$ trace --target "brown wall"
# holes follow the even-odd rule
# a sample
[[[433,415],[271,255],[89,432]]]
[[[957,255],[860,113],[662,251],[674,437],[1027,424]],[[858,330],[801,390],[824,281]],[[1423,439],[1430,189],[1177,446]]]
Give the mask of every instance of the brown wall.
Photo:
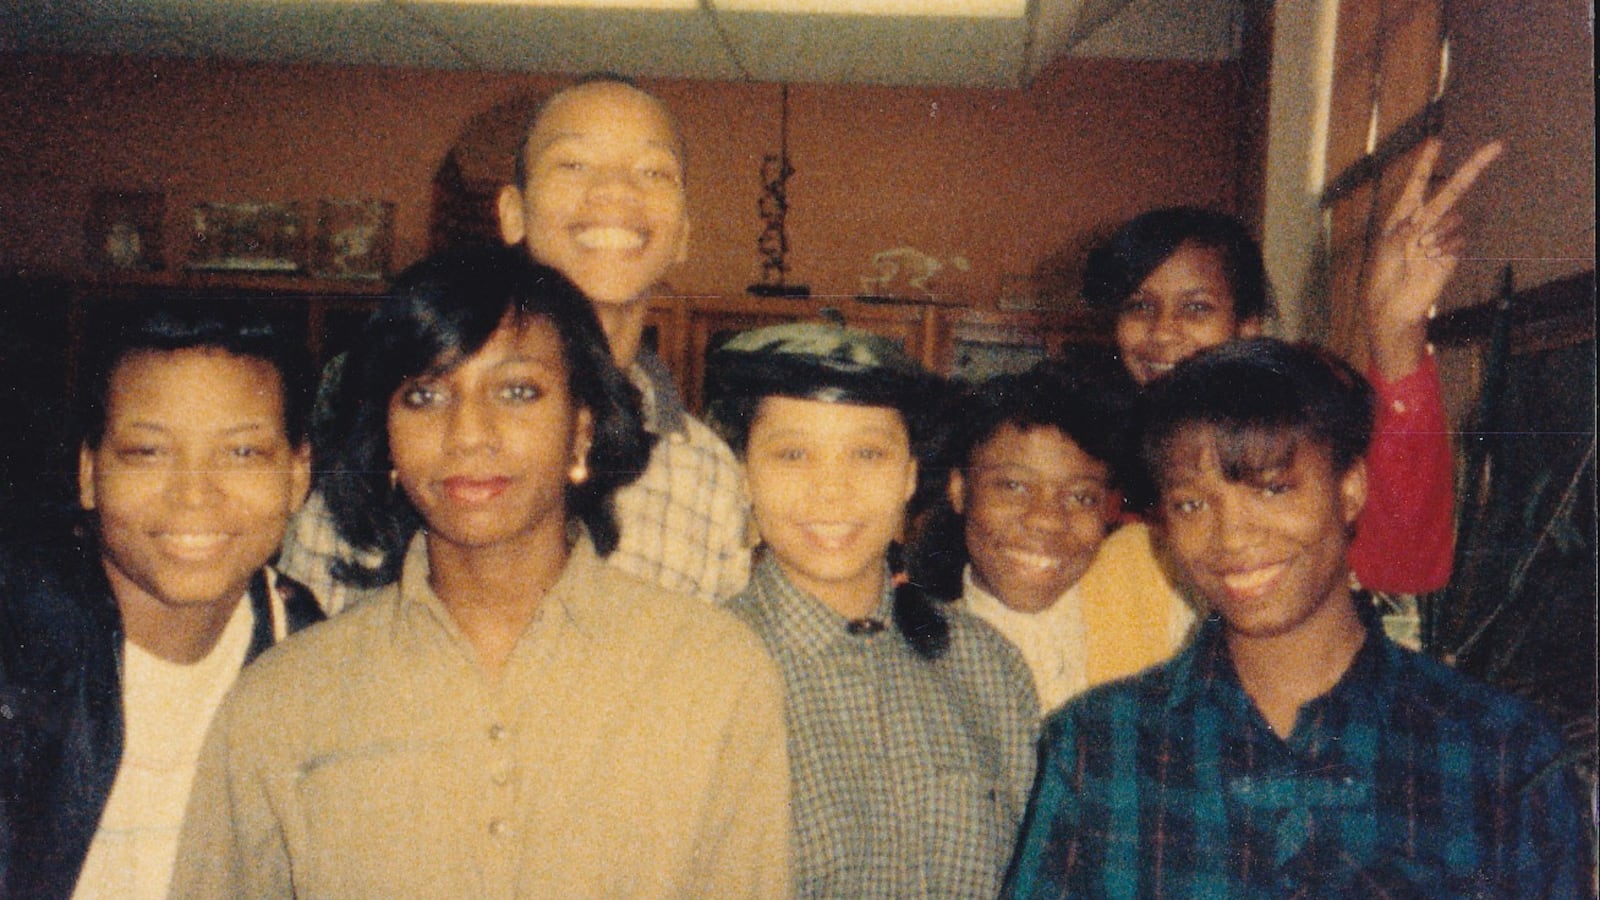
[[[1595,268],[1595,104],[1592,7],[1588,0],[1542,0],[1536,3],[1509,4],[1499,0],[1453,0],[1447,7],[1452,34],[1450,87],[1447,96],[1445,140],[1458,160],[1472,148],[1493,138],[1507,142],[1507,151],[1471,195],[1467,214],[1473,223],[1475,258],[1464,262],[1446,305],[1452,307],[1483,302],[1492,296],[1500,268],[1512,263],[1519,289]]]
[[[1543,0],[1537,3],[1509,4],[1496,0],[1452,0],[1447,7],[1452,38],[1450,84],[1446,94],[1444,137],[1449,166],[1464,158],[1473,148],[1496,138],[1507,143],[1506,153],[1487,172],[1462,205],[1472,236],[1469,250],[1441,305],[1447,309],[1490,303],[1496,292],[1502,267],[1511,264],[1519,291],[1595,267],[1595,132],[1594,47],[1588,0]],[[1440,358],[1447,406],[1454,421],[1465,422],[1477,400],[1486,336],[1480,335],[1469,346],[1446,348]]]
[[[855,294],[872,252],[908,244],[941,259],[965,255],[973,271],[951,275],[942,288],[991,303],[1005,275],[1028,273],[1044,260],[1145,207],[1182,202],[1235,208],[1240,120],[1237,80],[1228,64],[1068,61],[1051,68],[1028,90],[908,89],[801,85],[791,89],[791,277],[821,294]],[[390,200],[396,205],[395,260],[402,266],[427,248],[431,181],[447,152],[485,111],[546,90],[558,80],[527,75],[87,58],[0,57],[0,271],[73,276],[84,271],[83,217],[95,188],[154,189],[167,194],[166,261],[180,266],[189,251],[189,209],[197,202],[355,197]],[[689,136],[695,238],[691,261],[670,277],[674,288],[687,292],[735,294],[758,278],[760,158],[777,147],[779,90],[772,84],[650,82],[678,113]]]

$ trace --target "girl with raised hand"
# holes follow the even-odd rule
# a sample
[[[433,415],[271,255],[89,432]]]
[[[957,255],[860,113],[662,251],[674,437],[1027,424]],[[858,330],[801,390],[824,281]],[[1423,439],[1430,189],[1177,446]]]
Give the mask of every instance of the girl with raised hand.
[[[1458,261],[1464,244],[1456,204],[1503,147],[1496,142],[1479,149],[1436,193],[1428,195],[1440,146],[1436,139],[1425,144],[1378,241],[1361,302],[1366,317],[1371,379],[1377,393],[1377,419],[1368,460],[1370,496],[1349,551],[1353,573],[1364,588],[1391,593],[1421,593],[1440,589],[1449,581],[1454,541],[1453,460],[1437,371],[1426,345],[1427,321]],[[1260,248],[1236,218],[1204,210],[1174,208],[1148,212],[1130,221],[1090,254],[1084,276],[1084,298],[1115,315],[1114,337],[1122,362],[1135,381],[1145,385],[1198,351],[1238,338],[1259,335],[1272,310]],[[1088,577],[1116,584],[1149,583],[1160,578],[1148,530],[1137,522],[1110,536]]]

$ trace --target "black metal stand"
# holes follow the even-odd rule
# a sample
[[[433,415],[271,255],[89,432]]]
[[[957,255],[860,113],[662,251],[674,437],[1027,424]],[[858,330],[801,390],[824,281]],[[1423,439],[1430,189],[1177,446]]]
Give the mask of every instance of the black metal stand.
[[[780,152],[776,155],[768,154],[763,158],[762,167],[763,194],[757,205],[764,227],[757,244],[762,260],[762,281],[746,288],[750,294],[763,297],[810,297],[810,286],[787,284],[788,267],[786,260],[788,249],[785,222],[788,206],[786,186],[794,171],[789,162],[787,145],[788,129],[788,92],[786,84],[781,86]]]

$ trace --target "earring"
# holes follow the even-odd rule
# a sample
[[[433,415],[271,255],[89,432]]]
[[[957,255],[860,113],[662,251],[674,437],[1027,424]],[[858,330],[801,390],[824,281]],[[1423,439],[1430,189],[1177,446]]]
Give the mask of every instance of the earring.
[[[398,490],[398,486],[399,478],[397,469],[391,469],[388,476],[391,492]]]
[[[574,485],[583,483],[589,478],[589,473],[586,462],[582,459],[572,464],[569,470],[569,479]]]

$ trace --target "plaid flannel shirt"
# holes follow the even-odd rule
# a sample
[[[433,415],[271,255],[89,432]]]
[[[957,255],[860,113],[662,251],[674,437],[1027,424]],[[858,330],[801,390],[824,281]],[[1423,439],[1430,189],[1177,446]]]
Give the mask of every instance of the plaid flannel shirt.
[[[607,563],[645,580],[710,601],[726,600],[744,588],[750,576],[749,505],[741,468],[729,447],[705,424],[687,413],[667,369],[653,354],[642,350],[629,374],[643,394],[647,428],[660,437],[640,478],[616,492],[615,507],[621,534],[618,548],[607,558]]]
[[[1337,686],[1304,706],[1287,741],[1276,736],[1246,695],[1230,660],[1219,619],[1210,619],[1190,647],[1159,669],[1089,692],[1046,723],[1039,777],[1006,891],[1009,897],[1229,897],[1583,897],[1592,894],[1591,855],[1573,772],[1556,762],[1563,748],[1556,729],[1527,704],[1391,643],[1369,615],[1366,642]]]
[[[949,610],[951,644],[945,655],[932,663],[915,654],[894,626],[872,633],[851,633],[844,618],[789,583],[771,558],[758,562],[748,589],[730,604],[766,641],[785,680],[795,835],[794,870],[798,898],[992,898],[999,887],[1031,784],[1038,714],[1028,671],[1020,656],[996,631],[958,610]],[[888,578],[877,619],[890,622]]]

